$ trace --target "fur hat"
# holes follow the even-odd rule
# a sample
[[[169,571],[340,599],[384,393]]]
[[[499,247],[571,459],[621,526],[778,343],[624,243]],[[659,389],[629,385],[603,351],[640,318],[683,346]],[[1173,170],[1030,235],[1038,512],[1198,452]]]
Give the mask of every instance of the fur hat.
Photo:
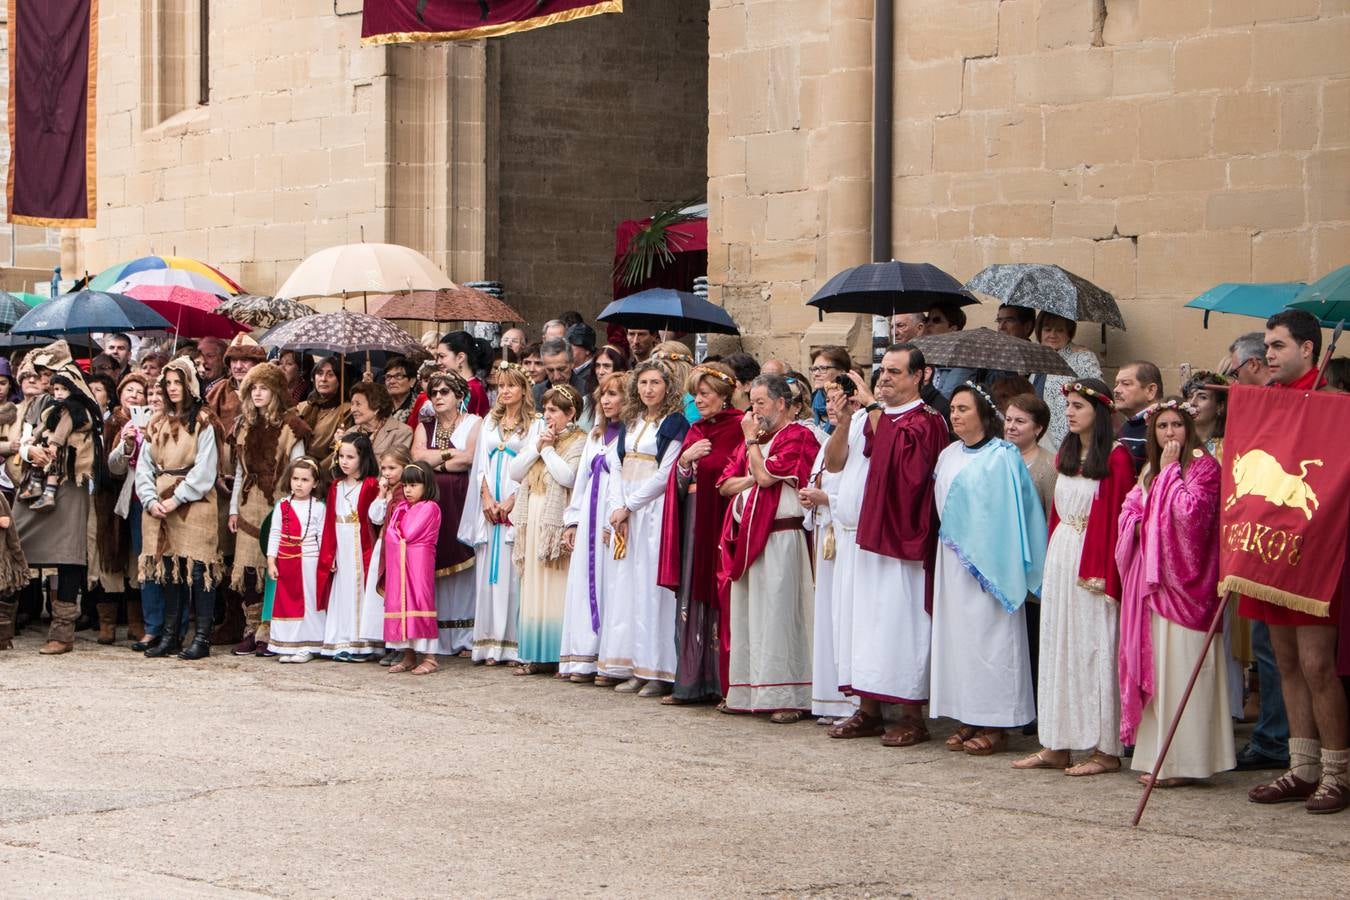
[[[252,387],[260,384],[268,388],[280,403],[283,409],[290,407],[288,386],[285,374],[280,367],[271,363],[265,362],[251,368],[241,381],[239,388],[239,394],[246,402]]]
[[[247,334],[240,332],[231,342],[224,353],[224,359],[227,363],[235,359],[262,362],[267,359],[267,351],[255,340]]]
[[[133,371],[123,376],[116,385],[116,393],[119,398],[125,386],[130,383],[138,383],[148,392],[150,384],[150,379],[142,373]],[[114,397],[114,405],[118,404]]]
[[[202,397],[202,392],[195,366],[190,359],[180,356],[167,363],[161,371],[159,378],[159,385],[164,386],[166,374],[171,371],[178,373],[189,395],[195,400],[201,401]],[[167,392],[165,398],[167,407]]]

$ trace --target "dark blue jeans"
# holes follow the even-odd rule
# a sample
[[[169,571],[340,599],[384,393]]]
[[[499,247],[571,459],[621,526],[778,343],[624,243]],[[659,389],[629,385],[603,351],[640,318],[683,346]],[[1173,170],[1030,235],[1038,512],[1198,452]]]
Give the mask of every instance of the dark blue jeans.
[[[158,636],[163,633],[165,613],[165,599],[162,585],[152,581],[145,581],[140,584],[143,621],[148,635]],[[143,545],[142,530],[142,507],[138,499],[133,496],[129,510],[128,519],[133,557],[139,561]],[[187,625],[187,615],[180,609],[179,635],[185,634]]]
[[[1260,706],[1258,718],[1249,742],[1249,748],[1266,756],[1278,759],[1288,759],[1288,748],[1289,728],[1281,690],[1281,681],[1270,637],[1269,625],[1255,620],[1252,624],[1252,645],[1257,667],[1260,690]]]

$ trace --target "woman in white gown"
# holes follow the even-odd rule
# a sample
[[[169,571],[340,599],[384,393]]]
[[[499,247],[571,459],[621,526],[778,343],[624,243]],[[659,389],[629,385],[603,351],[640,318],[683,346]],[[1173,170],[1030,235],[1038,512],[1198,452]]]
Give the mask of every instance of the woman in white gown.
[[[1003,427],[992,400],[980,388],[968,383],[957,387],[950,398],[950,423],[958,439],[940,453],[935,471],[935,498],[941,521],[935,570],[932,622],[930,716],[955,718],[959,726],[946,742],[948,749],[982,757],[1006,749],[1006,728],[1024,725],[1036,717],[1025,613],[1025,600],[1039,590],[1047,541],[1046,520],[1034,484],[1015,446],[1001,438]]]
[[[515,663],[519,658],[517,632],[519,601],[519,579],[512,561],[514,529],[510,519],[518,485],[510,476],[510,462],[528,442],[537,442],[537,424],[535,420],[530,377],[520,365],[504,362],[495,363],[498,387],[497,402],[482,422],[458,533],[459,540],[475,548],[476,603],[472,657],[475,664]]]
[[[623,411],[623,430],[608,454],[612,475],[609,482],[610,551],[615,557],[613,589],[607,591],[598,666],[605,679],[623,679],[614,690],[648,697],[668,695],[675,677],[677,654],[675,636],[677,602],[675,592],[656,584],[666,486],[689,424],[682,413],[683,397],[668,368],[661,362],[647,362],[634,369]]]
[[[604,543],[610,473],[607,451],[616,440],[621,426],[619,420],[626,388],[627,373],[614,373],[601,380],[595,405],[596,421],[584,447],[570,503],[564,515],[566,530],[563,543],[571,552],[564,608],[560,674],[568,676],[573,683],[589,683],[595,680],[605,588],[610,581],[614,564],[610,548]]]

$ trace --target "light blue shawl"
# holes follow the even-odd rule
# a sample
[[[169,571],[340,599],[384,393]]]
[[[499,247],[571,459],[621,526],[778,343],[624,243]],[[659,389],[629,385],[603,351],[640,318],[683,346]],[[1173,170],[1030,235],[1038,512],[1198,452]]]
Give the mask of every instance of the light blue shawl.
[[[957,474],[940,511],[940,540],[957,555],[964,567],[1010,614],[1018,610],[1029,593],[1039,596],[1048,539],[1046,520],[1033,482],[1017,448],[1003,439],[994,439],[974,453],[975,457]]]

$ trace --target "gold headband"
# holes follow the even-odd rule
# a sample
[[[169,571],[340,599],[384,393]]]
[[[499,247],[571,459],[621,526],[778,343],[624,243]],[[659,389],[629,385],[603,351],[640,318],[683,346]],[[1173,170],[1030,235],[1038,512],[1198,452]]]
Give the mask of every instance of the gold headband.
[[[510,362],[505,360],[500,360],[493,366],[499,371],[514,371],[528,379],[529,376],[524,367],[517,363]]]
[[[1078,393],[1102,405],[1108,409],[1114,411],[1115,407],[1113,398],[1079,382],[1074,382],[1064,385],[1061,389],[1065,396],[1071,393]]]
[[[702,366],[700,366],[693,371],[701,377],[705,375],[711,376],[734,388],[736,383],[733,377],[725,373],[718,370]]]
[[[653,358],[661,360],[667,360],[693,363],[694,359],[691,355],[684,353],[665,351],[659,351],[653,354]]]

